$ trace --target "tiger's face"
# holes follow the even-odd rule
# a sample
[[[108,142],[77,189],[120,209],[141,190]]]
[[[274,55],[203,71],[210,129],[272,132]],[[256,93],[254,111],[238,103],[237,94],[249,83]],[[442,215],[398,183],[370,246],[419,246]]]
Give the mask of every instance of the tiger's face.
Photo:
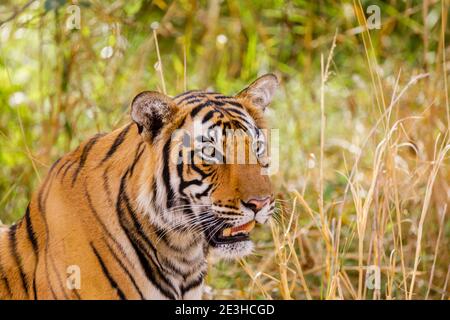
[[[184,205],[189,204],[195,215],[195,219],[200,225],[206,239],[216,255],[229,258],[247,255],[252,251],[253,246],[249,236],[256,223],[266,223],[274,208],[274,200],[269,177],[265,171],[269,165],[266,154],[267,146],[265,133],[262,131],[263,123],[258,124],[246,109],[245,103],[236,98],[228,97],[217,101],[217,95],[197,92],[196,96],[202,95],[206,105],[177,133],[182,137],[182,142],[176,138],[177,134],[173,134],[173,140],[178,142],[179,147],[173,149],[177,155],[178,189]]]
[[[158,224],[160,228],[175,230],[181,233],[194,233],[204,238],[214,255],[225,258],[237,258],[250,254],[254,246],[250,239],[250,233],[257,223],[266,223],[274,209],[274,199],[268,174],[269,161],[268,152],[268,134],[263,117],[264,108],[269,104],[278,82],[277,78],[271,74],[260,78],[236,96],[231,97],[216,93],[197,91],[188,92],[171,99],[166,97],[152,102],[160,106],[148,111],[146,117],[133,116],[144,136],[152,143],[160,146],[162,156],[161,163],[162,169],[161,182],[166,188],[165,192],[157,192],[155,199],[163,207],[162,213],[155,213],[151,222]],[[149,95],[145,101],[133,101],[134,110],[145,109],[144,103],[148,105],[151,97]],[[165,122],[161,125],[161,134],[157,133],[154,128],[156,117]],[[169,121],[167,112],[171,113]]]

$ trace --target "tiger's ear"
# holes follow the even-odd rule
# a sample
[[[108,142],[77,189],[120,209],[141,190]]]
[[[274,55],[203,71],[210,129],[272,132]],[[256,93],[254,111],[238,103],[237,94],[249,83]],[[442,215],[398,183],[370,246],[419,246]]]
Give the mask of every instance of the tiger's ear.
[[[136,124],[141,135],[143,135],[144,139],[151,141],[159,134],[163,126],[167,124],[173,117],[177,109],[175,104],[171,98],[161,93],[153,91],[145,91],[138,94],[133,100],[131,104],[131,115],[132,119]]]
[[[246,98],[251,100],[252,104],[264,110],[271,102],[276,89],[278,88],[279,84],[278,78],[273,74],[267,74],[260,77],[252,83],[246,88],[237,94],[236,97],[241,98]]]

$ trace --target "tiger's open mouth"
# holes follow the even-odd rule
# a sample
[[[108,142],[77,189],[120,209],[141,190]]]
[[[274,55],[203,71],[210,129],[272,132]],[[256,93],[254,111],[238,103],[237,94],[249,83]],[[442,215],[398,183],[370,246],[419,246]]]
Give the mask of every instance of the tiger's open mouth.
[[[207,233],[207,238],[211,246],[215,246],[243,241],[250,240],[249,234],[255,226],[255,219],[245,224],[237,226],[225,226],[219,230],[215,232],[210,229]]]

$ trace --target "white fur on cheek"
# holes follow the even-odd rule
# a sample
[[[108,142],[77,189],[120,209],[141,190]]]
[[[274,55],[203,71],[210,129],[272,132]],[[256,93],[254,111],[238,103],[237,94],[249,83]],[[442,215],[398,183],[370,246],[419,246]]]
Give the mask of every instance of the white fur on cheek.
[[[258,223],[265,224],[272,214],[270,210],[270,205],[268,205],[266,206],[256,214],[255,219]]]

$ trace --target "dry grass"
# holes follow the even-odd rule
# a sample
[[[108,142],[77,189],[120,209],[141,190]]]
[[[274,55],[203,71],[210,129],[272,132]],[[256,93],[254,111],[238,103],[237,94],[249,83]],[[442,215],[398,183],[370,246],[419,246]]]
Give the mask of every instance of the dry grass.
[[[362,36],[367,62],[379,115],[365,137],[356,140],[362,141],[352,161],[342,153],[345,171],[337,173],[345,178],[346,184],[342,193],[324,203],[324,186],[335,169],[327,164],[326,136],[325,132],[327,112],[326,91],[336,40],[335,34],[326,63],[321,56],[321,77],[319,95],[320,114],[316,123],[320,125],[319,167],[308,174],[309,182],[305,184],[302,191],[292,190],[280,194],[278,214],[270,226],[273,246],[263,241],[254,257],[241,261],[240,265],[249,276],[249,281],[241,281],[241,290],[215,290],[214,298],[320,299],[449,299],[448,281],[450,269],[447,208],[450,196],[448,161],[448,153],[450,149],[448,89],[445,63],[442,63],[443,74],[439,71],[431,75],[427,73],[413,75],[400,89],[400,71],[390,91],[389,85],[382,76],[373,49],[369,30],[365,30]],[[413,115],[399,109],[417,94],[433,95],[434,101],[420,114]],[[429,130],[430,121],[436,114],[430,113],[430,108],[442,105],[447,118],[434,119],[440,128],[431,137],[420,136],[415,130]],[[354,1],[355,11],[361,26],[366,26],[360,1]],[[374,270],[380,270],[379,287],[372,287]],[[436,277],[436,264],[440,264],[439,276]],[[386,100],[389,90],[391,94],[390,103]],[[312,198],[308,202],[305,198],[305,192]],[[353,145],[350,137],[347,145]]]

